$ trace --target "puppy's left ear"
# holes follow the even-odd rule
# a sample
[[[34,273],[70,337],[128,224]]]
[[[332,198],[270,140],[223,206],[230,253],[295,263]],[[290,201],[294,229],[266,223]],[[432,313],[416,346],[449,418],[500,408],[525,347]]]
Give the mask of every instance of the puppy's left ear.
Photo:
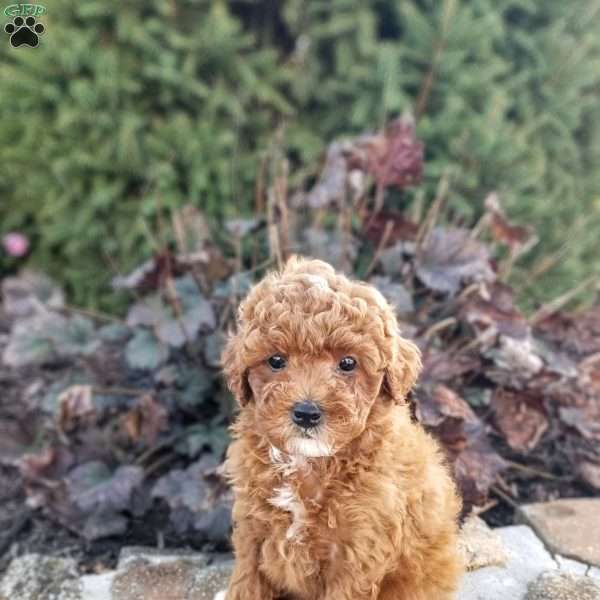
[[[248,375],[246,366],[241,359],[241,341],[239,335],[233,335],[228,340],[221,356],[221,363],[228,387],[235,397],[241,407],[246,406],[252,398],[252,391],[248,381]]]
[[[401,404],[405,402],[406,397],[414,385],[422,368],[420,349],[412,342],[403,338],[398,333],[394,340],[394,348],[392,360],[385,370],[382,388],[396,403]]]

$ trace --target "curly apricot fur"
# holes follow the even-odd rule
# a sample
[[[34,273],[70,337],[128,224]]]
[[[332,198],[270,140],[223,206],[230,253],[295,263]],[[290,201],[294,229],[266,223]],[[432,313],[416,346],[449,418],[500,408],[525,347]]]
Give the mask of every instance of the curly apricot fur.
[[[411,419],[405,400],[421,369],[419,350],[400,335],[394,311],[375,288],[339,275],[325,262],[292,257],[281,272],[270,274],[253,288],[239,309],[238,330],[229,340],[222,358],[227,382],[241,406],[225,465],[235,492],[233,541],[236,561],[226,600],[447,600],[453,598],[463,567],[456,543],[460,502],[437,443]],[[301,431],[289,418],[294,403],[309,399],[321,408],[324,420],[315,430]],[[336,367],[344,356],[353,356],[358,365],[355,371],[346,374]],[[274,372],[266,361],[274,354],[286,357],[286,368]]]

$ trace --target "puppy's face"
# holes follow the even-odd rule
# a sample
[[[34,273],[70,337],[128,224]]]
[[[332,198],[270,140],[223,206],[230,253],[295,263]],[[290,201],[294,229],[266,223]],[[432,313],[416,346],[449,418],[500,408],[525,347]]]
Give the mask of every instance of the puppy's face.
[[[240,307],[238,333],[230,339],[223,356],[224,369],[230,386],[244,411],[249,411],[253,430],[266,438],[276,450],[306,457],[331,456],[361,434],[367,425],[368,417],[375,402],[402,402],[417,376],[420,367],[419,354],[415,346],[400,337],[393,311],[377,290],[365,284],[349,280],[321,261],[290,259],[283,272],[269,275],[253,289]]]
[[[312,457],[330,456],[360,434],[364,429],[370,410],[378,395],[383,381],[383,371],[378,369],[368,358],[369,353],[376,354],[376,349],[368,336],[361,336],[356,345],[348,347],[325,347],[316,355],[304,353],[295,348],[278,348],[273,344],[264,360],[248,369],[248,383],[253,397],[256,429],[263,433],[274,447],[289,453]]]

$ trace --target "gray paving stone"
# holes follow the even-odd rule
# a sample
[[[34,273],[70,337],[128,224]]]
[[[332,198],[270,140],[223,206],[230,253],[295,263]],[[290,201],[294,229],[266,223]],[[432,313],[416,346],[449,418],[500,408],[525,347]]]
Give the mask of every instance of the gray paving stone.
[[[124,569],[117,572],[110,587],[112,596],[94,598],[93,600],[213,600],[215,595],[226,587],[233,568],[233,561],[226,561],[215,565],[207,566],[201,564],[199,555],[197,561],[181,558],[173,560],[171,556],[168,560],[160,561],[160,555],[155,554],[151,563],[145,563],[140,559],[126,561]]]
[[[117,572],[111,587],[112,600],[189,600],[189,591],[193,585],[195,573],[199,570],[197,566],[190,562],[183,560],[154,564],[134,564],[122,571]]]
[[[98,575],[85,575],[78,579],[75,561],[34,555],[27,555],[14,560],[0,583],[0,600],[208,600],[223,599],[219,592],[226,588],[233,566],[233,560],[223,560],[217,564],[206,566],[206,554],[143,548],[126,548],[121,553],[118,570]],[[462,537],[463,548],[467,553],[472,571],[465,575],[457,600],[568,600],[600,600],[600,596],[591,596],[600,584],[600,569],[560,556],[554,559],[528,526],[514,526],[491,531],[480,519],[469,520]]]
[[[17,558],[12,561],[0,583],[0,600],[80,600],[80,587],[75,560],[71,559],[48,557],[32,553]]]
[[[226,589],[233,569],[233,561],[229,561],[210,566],[198,572],[197,573],[191,591],[190,589],[189,600],[214,600],[223,598],[225,596],[221,592]]]
[[[111,587],[116,573],[114,570],[106,573],[94,575],[85,575],[80,578],[81,590],[81,596],[82,600],[111,600]]]
[[[578,499],[562,499],[551,502],[531,504],[519,508],[518,515],[533,527],[538,535],[552,552],[590,564],[600,568],[600,499],[582,498]]]
[[[564,557],[560,555],[555,555],[554,558],[558,565],[560,571],[566,573],[574,575],[586,575],[590,567],[586,564],[575,560]]]
[[[205,567],[208,563],[208,557],[205,553],[174,549],[161,549],[139,546],[123,547],[120,553],[117,567],[120,571],[134,564],[162,564],[183,559],[200,567]]]
[[[470,516],[465,522],[462,528],[459,543],[461,549],[465,556],[468,570],[474,570],[488,566],[504,566],[508,557],[505,549],[497,532],[491,529],[483,520],[476,516]]]
[[[556,563],[530,528],[526,526],[513,526],[496,530],[508,554],[508,559],[506,567],[491,566],[468,573],[464,578],[458,596],[459,600],[522,600],[526,595],[529,583],[534,580],[544,571],[557,569]]]
[[[589,577],[575,575],[554,571],[542,573],[534,582],[530,584],[525,600],[600,600],[600,582]]]

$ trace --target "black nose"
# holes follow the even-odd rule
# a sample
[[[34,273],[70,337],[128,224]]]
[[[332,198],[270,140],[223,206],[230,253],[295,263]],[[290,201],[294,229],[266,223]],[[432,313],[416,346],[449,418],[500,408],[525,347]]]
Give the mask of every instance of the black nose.
[[[294,404],[292,411],[292,420],[296,425],[307,428],[317,426],[322,418],[322,413],[319,407],[313,401],[305,401]]]

